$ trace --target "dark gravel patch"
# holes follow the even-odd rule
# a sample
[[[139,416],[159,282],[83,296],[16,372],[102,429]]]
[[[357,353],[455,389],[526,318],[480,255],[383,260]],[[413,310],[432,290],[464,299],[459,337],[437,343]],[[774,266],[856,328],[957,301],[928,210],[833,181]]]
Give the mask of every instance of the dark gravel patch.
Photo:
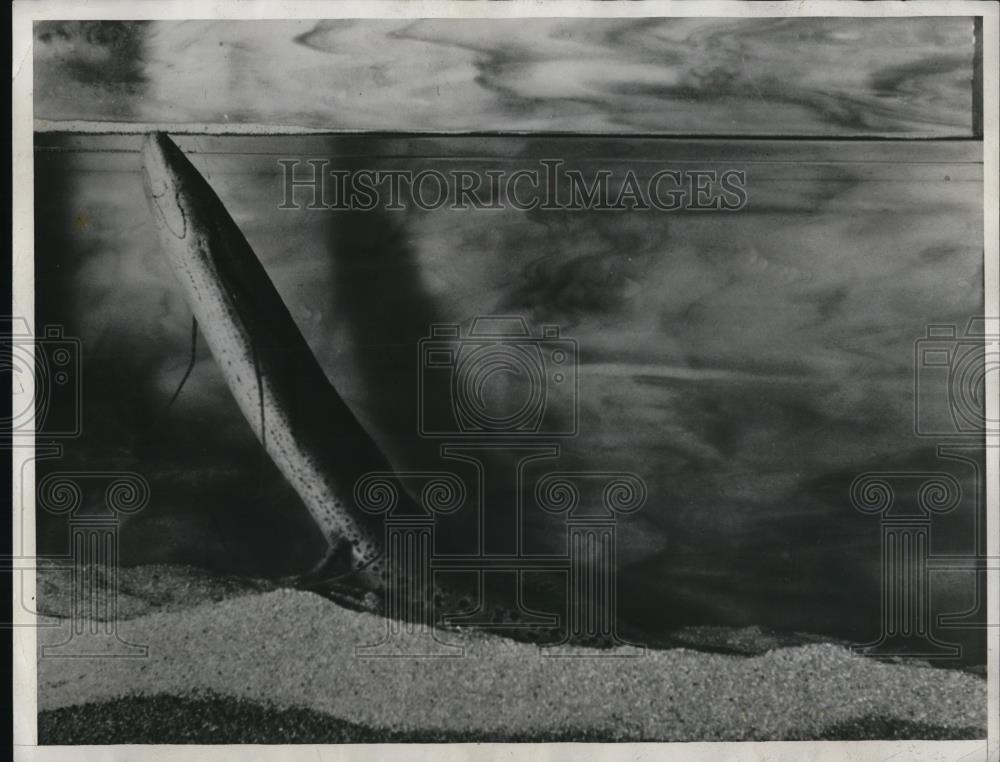
[[[983,729],[972,726],[961,728],[947,728],[924,723],[878,717],[867,717],[832,726],[822,732],[818,740],[860,741],[865,740],[975,740],[987,738]]]
[[[40,745],[185,744],[288,744],[514,742],[613,742],[619,739],[607,735],[584,731],[536,735],[489,736],[441,731],[404,732],[367,727],[308,709],[278,709],[244,700],[206,694],[192,699],[167,695],[121,699],[40,712],[38,716],[38,741]],[[982,730],[977,728],[949,728],[889,718],[868,717],[830,727],[814,738],[795,735],[781,740],[971,740],[983,738]],[[652,741],[664,741],[672,739],[645,739]]]

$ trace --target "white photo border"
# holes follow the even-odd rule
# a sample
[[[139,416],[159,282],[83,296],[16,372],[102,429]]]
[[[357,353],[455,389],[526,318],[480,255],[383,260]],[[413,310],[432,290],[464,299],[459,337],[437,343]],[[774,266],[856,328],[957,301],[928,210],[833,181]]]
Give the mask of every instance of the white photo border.
[[[1000,290],[998,204],[1000,200],[1000,156],[998,152],[998,50],[1000,5],[992,2],[934,0],[855,2],[847,0],[803,0],[799,2],[755,2],[646,0],[598,3],[581,0],[512,0],[505,2],[430,0],[367,2],[360,0],[221,0],[201,4],[190,0],[88,0],[20,0],[14,3],[12,22],[13,295],[10,314],[34,320],[33,111],[32,23],[48,19],[98,20],[387,18],[652,17],[851,17],[982,16],[985,293],[985,318],[1000,319]],[[14,759],[25,762],[67,760],[216,760],[223,759],[290,760],[294,759],[422,762],[426,760],[644,760],[678,758],[689,760],[867,760],[1000,760],[1000,596],[1000,570],[988,571],[988,741],[755,742],[751,743],[489,744],[202,746],[37,746],[36,633],[32,626],[13,627],[14,729]],[[33,484],[32,448],[13,448],[13,537],[16,554],[29,556],[34,550],[34,496],[18,489],[23,468]],[[987,441],[987,556],[1000,558],[1000,504],[998,500],[1000,439],[994,432]],[[999,411],[997,374],[986,374],[986,420],[997,420]],[[30,624],[31,615],[22,607],[15,607],[15,625]],[[32,579],[20,588],[26,597],[34,594]]]

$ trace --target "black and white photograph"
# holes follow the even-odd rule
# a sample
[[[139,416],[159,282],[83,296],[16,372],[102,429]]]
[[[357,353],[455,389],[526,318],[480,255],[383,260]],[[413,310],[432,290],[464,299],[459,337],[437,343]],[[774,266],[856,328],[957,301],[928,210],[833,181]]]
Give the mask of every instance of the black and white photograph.
[[[990,3],[353,3],[104,3],[16,2],[13,14],[14,289],[3,353],[14,391],[5,448],[13,458],[13,546],[4,567],[13,596],[15,759],[338,759],[558,759],[998,759],[998,478],[997,5]]]

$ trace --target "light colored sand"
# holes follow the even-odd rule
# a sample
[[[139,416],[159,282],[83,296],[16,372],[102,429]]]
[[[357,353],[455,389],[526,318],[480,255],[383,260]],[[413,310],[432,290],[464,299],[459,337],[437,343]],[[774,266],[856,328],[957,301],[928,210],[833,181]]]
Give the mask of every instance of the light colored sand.
[[[649,652],[642,658],[609,658],[596,651],[579,658],[550,658],[540,648],[472,632],[446,634],[449,641],[464,646],[465,657],[446,659],[357,659],[354,647],[379,641],[387,623],[371,615],[351,612],[311,593],[282,590],[244,591],[222,601],[203,601],[190,608],[147,614],[118,623],[118,634],[126,640],[149,645],[148,659],[39,658],[38,709],[52,709],[132,695],[170,694],[189,697],[203,690],[283,707],[305,707],[373,728],[508,733],[542,733],[577,729],[608,732],[621,739],[732,740],[800,736],[861,718],[880,717],[953,728],[985,727],[986,681],[969,674],[908,664],[884,664],[861,658],[834,644],[815,644],[776,650],[754,657],[707,654],[683,649]],[[41,629],[39,643],[59,643],[66,631]],[[97,642],[89,634],[74,643]]]

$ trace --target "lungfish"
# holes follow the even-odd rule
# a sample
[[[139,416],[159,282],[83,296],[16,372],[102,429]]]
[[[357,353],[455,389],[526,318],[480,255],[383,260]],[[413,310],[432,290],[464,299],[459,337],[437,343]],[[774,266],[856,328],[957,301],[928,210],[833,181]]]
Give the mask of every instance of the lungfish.
[[[145,190],[167,256],[207,344],[241,410],[265,450],[300,497],[329,547],[312,572],[314,578],[347,578],[362,589],[381,590],[385,576],[381,519],[365,513],[354,502],[354,485],[364,473],[391,471],[386,458],[331,384],[247,240],[211,187],[168,136],[160,133],[148,135],[141,149]]]

